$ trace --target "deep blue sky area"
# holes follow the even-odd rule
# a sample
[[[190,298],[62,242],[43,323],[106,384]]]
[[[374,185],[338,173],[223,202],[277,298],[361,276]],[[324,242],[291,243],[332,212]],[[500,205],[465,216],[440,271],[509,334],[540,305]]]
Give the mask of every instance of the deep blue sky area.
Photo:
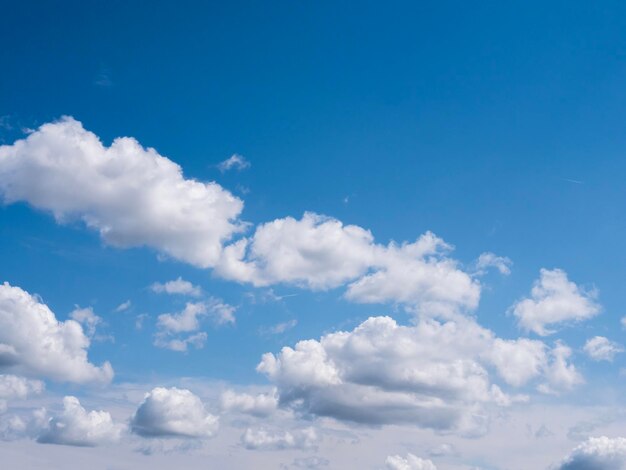
[[[482,252],[491,251],[514,260],[511,277],[488,276],[477,317],[507,337],[518,334],[506,308],[527,293],[540,268],[562,268],[579,285],[597,288],[604,313],[592,332],[611,336],[624,311],[626,132],[626,4],[622,2],[320,2],[6,1],[0,2],[0,143],[10,144],[29,129],[69,114],[108,144],[117,136],[131,136],[181,165],[186,177],[216,181],[245,200],[244,219],[256,224],[313,210],[371,230],[379,242],[413,240],[429,229],[456,247],[455,257],[468,265]],[[244,294],[249,290],[178,262],[158,261],[150,249],[121,250],[103,246],[97,235],[76,224],[58,226],[51,217],[21,204],[0,208],[0,277],[42,296],[62,319],[76,304],[93,306],[116,330],[116,346],[96,343],[90,352],[96,362],[108,357],[122,378],[144,373],[145,355],[125,353],[124,341],[137,341],[159,367],[146,373],[205,375],[238,381],[257,377],[253,369],[262,353],[340,327],[351,328],[370,314],[393,313],[392,306],[358,306],[341,300],[342,290],[311,294],[280,285],[276,290],[297,294],[278,306],[250,304]],[[134,313],[155,316],[181,307],[182,302],[165,304],[145,289],[148,285],[180,276],[239,307],[238,326],[211,333],[205,350],[190,352],[183,365],[174,353],[152,348],[149,323],[144,338],[134,335],[134,318],[110,314],[114,307],[132,297]],[[252,162],[246,172],[221,174],[215,165],[235,152]],[[298,317],[299,325],[279,339],[258,334],[261,327]],[[590,328],[563,334],[578,349],[591,332]],[[233,355],[240,359],[225,363],[219,358]]]

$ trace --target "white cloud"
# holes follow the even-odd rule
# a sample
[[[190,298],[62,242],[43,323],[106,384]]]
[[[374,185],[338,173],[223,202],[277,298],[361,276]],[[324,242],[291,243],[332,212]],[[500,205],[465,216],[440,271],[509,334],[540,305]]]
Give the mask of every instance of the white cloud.
[[[103,411],[93,411],[87,412],[81,405],[78,399],[72,396],[66,396],[63,400],[63,412],[49,419],[46,427],[38,437],[38,442],[43,443],[91,447],[119,441],[124,426],[113,422],[110,413]]]
[[[591,318],[600,312],[600,307],[595,301],[597,295],[595,291],[585,291],[574,283],[568,280],[566,273],[559,269],[551,270],[541,269],[539,278],[533,285],[530,298],[522,299],[511,307],[510,311],[517,317],[520,327],[528,331],[533,331],[542,336],[552,334],[556,330],[548,328],[548,326],[581,321]]]
[[[243,202],[214,182],[206,183],[184,178],[180,166],[150,148],[145,149],[135,139],[127,137],[115,139],[110,147],[105,147],[95,134],[85,130],[81,123],[68,116],[56,122],[45,124],[25,138],[10,145],[0,146],[0,194],[6,203],[23,201],[38,209],[51,212],[60,224],[76,219],[82,220],[88,227],[98,231],[105,242],[118,247],[149,246],[173,258],[201,267],[211,267],[220,259],[223,242],[243,228],[237,219],[243,208]]]
[[[278,397],[275,389],[271,394],[264,394],[252,395],[245,393],[237,393],[232,390],[225,390],[221,396],[221,404],[222,410],[229,412],[235,411],[261,417],[270,415],[276,411],[278,404]]]
[[[87,351],[90,344],[89,338],[84,334],[80,324],[73,320],[59,322],[47,306],[22,289],[4,283],[0,288],[0,369],[31,376],[40,376],[55,380],[81,383],[90,382],[109,382],[113,376],[113,369],[107,361],[100,368],[88,362]]]
[[[233,169],[240,171],[249,168],[252,164],[242,156],[237,154],[233,154],[232,156],[218,164],[218,168],[222,173],[227,171]]]
[[[151,286],[151,291],[158,293],[176,294],[185,295],[193,297],[198,297],[202,295],[202,291],[200,287],[194,286],[191,282],[184,280],[180,276],[177,279],[163,283],[154,282]]]
[[[614,358],[615,355],[624,351],[623,347],[616,343],[611,341],[604,337],[600,336],[596,336],[589,339],[585,344],[583,349],[588,354],[590,358],[596,361],[607,361],[611,362]]]
[[[386,466],[388,470],[437,470],[437,468],[431,460],[422,459],[408,452],[406,458],[399,455],[389,456],[386,460]]]
[[[197,303],[188,302],[185,307],[181,312],[174,314],[165,314],[159,315],[157,322],[157,326],[168,333],[177,333],[194,331],[198,330],[200,326],[198,318],[207,314],[207,305],[203,302],[195,302]]]
[[[509,258],[505,257],[498,256],[490,252],[486,252],[481,254],[476,262],[476,266],[477,274],[482,275],[486,274],[487,270],[490,268],[494,268],[498,270],[502,275],[508,275],[511,273],[510,266],[512,265],[512,261]]]
[[[314,428],[310,427],[304,429],[291,431],[269,431],[265,429],[255,429],[248,428],[241,437],[241,441],[244,447],[248,449],[263,450],[305,449],[313,449],[319,442],[320,438]]]
[[[219,418],[209,413],[200,399],[190,391],[185,389],[159,387],[146,394],[143,401],[139,406],[131,421],[132,431],[144,437],[167,437],[200,438],[213,436],[217,431],[219,423]]]
[[[564,459],[557,470],[626,470],[626,439],[621,437],[613,438],[603,436],[601,437],[592,437],[575,448],[568,457]]]
[[[547,382],[539,386],[538,390],[543,393],[557,394],[559,390],[570,390],[575,386],[585,381],[573,364],[568,363],[568,359],[572,354],[572,350],[560,341],[556,341],[555,346],[550,352],[550,363],[547,368],[545,374]]]
[[[6,411],[7,407],[7,401],[10,400],[19,398],[20,399],[26,398],[29,394],[38,394],[42,392],[45,387],[43,382],[36,380],[31,380],[21,377],[13,375],[2,374],[0,377],[0,413]]]
[[[130,300],[127,300],[119,305],[113,310],[117,313],[119,313],[128,310],[131,306],[132,304]]]
[[[538,376],[547,366],[546,345],[540,341],[523,338],[516,340],[505,340],[497,338],[494,342],[488,353],[489,358],[493,363],[497,369],[501,377],[509,384],[513,386],[518,387],[525,385],[528,381]]]
[[[180,338],[171,338],[160,332],[155,335],[154,345],[160,348],[168,349],[179,352],[186,352],[190,345],[198,349],[202,349],[207,341],[207,335],[204,331],[199,333]]]
[[[70,318],[71,318],[79,323],[84,326],[87,334],[91,339],[95,334],[97,325],[102,324],[102,318],[95,314],[92,307],[84,308],[78,307],[70,313]]]
[[[370,424],[409,424],[444,431],[471,433],[480,431],[485,424],[487,406],[507,406],[516,401],[526,400],[525,396],[509,396],[490,379],[488,370],[494,366],[511,385],[519,385],[553,372],[553,364],[545,358],[540,358],[541,367],[530,366],[525,362],[534,360],[526,343],[505,343],[511,347],[493,353],[495,339],[492,333],[469,319],[461,318],[443,323],[433,320],[423,319],[413,326],[400,326],[390,317],[372,317],[351,331],[326,334],[319,340],[299,341],[294,348],[284,347],[278,355],[265,354],[257,368],[277,386],[281,404],[302,413]],[[492,356],[511,352],[522,357],[511,360],[494,360]],[[520,354],[515,347],[522,349]]]
[[[335,288],[350,282],[345,298],[362,303],[379,303],[390,302],[402,304],[415,311],[434,315],[455,313],[476,308],[480,295],[480,284],[461,269],[456,261],[447,256],[452,247],[429,231],[413,243],[381,245],[375,243],[370,231],[354,225],[345,225],[339,220],[306,212],[300,221],[289,217],[260,225],[250,239],[243,239],[225,248],[222,262],[215,268],[222,277],[264,286],[279,283],[288,283],[315,290]]]

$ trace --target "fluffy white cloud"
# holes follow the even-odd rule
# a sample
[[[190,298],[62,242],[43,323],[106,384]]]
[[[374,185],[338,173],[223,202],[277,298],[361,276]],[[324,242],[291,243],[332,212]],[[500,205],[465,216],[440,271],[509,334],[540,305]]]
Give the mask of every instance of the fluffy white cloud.
[[[223,242],[243,227],[237,220],[244,203],[216,183],[206,183],[184,178],[180,166],[150,148],[145,149],[135,139],[127,137],[115,139],[109,147],[104,146],[96,135],[84,129],[81,123],[68,116],[56,122],[45,124],[25,138],[10,145],[0,146],[0,194],[6,203],[25,201],[35,208],[51,212],[59,223],[79,218],[89,227],[98,231],[106,243],[120,247],[149,246],[164,254],[200,267],[211,267],[220,259]]]
[[[568,362],[573,350],[560,341],[556,341],[555,346],[550,352],[551,361],[546,370],[545,375],[547,382],[539,386],[537,389],[543,393],[557,394],[559,390],[571,390],[574,386],[584,382],[584,380],[574,365]]]
[[[178,277],[177,279],[163,283],[154,282],[151,286],[151,291],[158,293],[177,294],[198,297],[202,295],[202,291],[200,287],[194,285],[190,282]]]
[[[381,245],[375,243],[370,231],[354,225],[344,225],[339,220],[307,212],[299,221],[289,217],[260,225],[250,239],[243,239],[225,248],[222,261],[217,268],[218,273],[224,277],[263,286],[278,283],[288,283],[312,289],[329,289],[351,282],[346,293],[348,299],[363,303],[375,303],[390,302],[403,304],[419,313],[448,314],[477,307],[480,294],[480,284],[461,269],[456,261],[447,256],[452,248],[429,231],[413,243]]]
[[[87,412],[81,405],[78,399],[72,396],[66,396],[63,400],[63,412],[49,419],[47,425],[38,438],[38,442],[43,443],[91,447],[118,441],[124,428],[123,425],[114,423],[109,413],[104,411],[93,411]]]
[[[217,431],[219,423],[219,418],[209,413],[198,396],[185,389],[159,387],[146,394],[143,401],[139,406],[131,421],[132,431],[144,437],[172,437],[195,438],[212,437]]]
[[[89,337],[93,337],[96,331],[97,326],[102,323],[102,318],[95,314],[92,307],[85,308],[81,308],[77,307],[75,310],[70,313],[70,317],[74,320],[83,325]]]
[[[437,470],[437,468],[431,460],[422,459],[408,452],[406,458],[399,455],[389,456],[386,460],[386,466],[388,470]]]
[[[591,318],[600,312],[600,307],[595,300],[597,295],[595,291],[586,291],[567,279],[567,273],[559,269],[550,270],[541,269],[539,278],[533,285],[530,298],[522,299],[511,307],[510,311],[517,317],[520,327],[528,331],[533,331],[542,336],[554,333],[555,329],[549,329],[548,326],[572,322],[577,322]]]
[[[4,375],[0,375],[0,413],[6,410],[7,406],[7,400],[19,398],[26,398],[28,395],[41,393],[45,388],[43,382],[36,380],[30,380],[19,376],[3,374]]]
[[[89,338],[84,334],[80,324],[73,320],[59,322],[47,306],[22,289],[4,283],[0,288],[0,369],[11,371],[26,375],[47,377],[55,380],[81,383],[90,382],[109,382],[113,376],[113,369],[107,361],[99,368],[88,361],[87,350],[90,344]]]
[[[239,171],[251,167],[250,162],[248,161],[242,156],[238,154],[233,154],[232,156],[218,164],[218,167],[221,172],[224,172],[229,170],[234,169]]]
[[[621,437],[613,438],[603,436],[601,437],[592,437],[575,448],[568,457],[565,458],[558,468],[558,470],[626,470],[626,439]]]
[[[485,408],[492,405],[506,406],[515,401],[526,400],[525,396],[509,396],[490,379],[489,369],[494,369],[511,385],[518,386],[552,373],[555,385],[564,373],[547,356],[546,347],[522,340],[505,342],[470,319],[461,318],[443,323],[433,320],[423,319],[413,326],[400,326],[390,317],[372,317],[351,331],[326,334],[319,340],[299,341],[294,348],[284,347],[278,355],[266,353],[256,369],[268,376],[278,389],[281,404],[303,413],[371,424],[408,423],[423,427],[465,433],[477,432],[486,422]],[[567,372],[569,365],[561,353],[560,358]],[[514,356],[505,360],[504,355]]]
[[[501,274],[506,275],[510,275],[510,266],[512,265],[512,261],[509,258],[505,257],[498,256],[490,252],[486,252],[481,254],[476,262],[476,266],[477,274],[482,275],[486,273],[489,268],[494,268],[498,270]]]
[[[612,361],[615,355],[624,351],[622,346],[601,336],[596,336],[589,339],[585,344],[583,349],[594,361]]]
[[[232,390],[225,390],[221,396],[221,404],[222,410],[229,412],[235,411],[261,417],[270,415],[276,411],[278,403],[278,398],[276,390],[269,394],[262,394],[254,395],[243,393],[237,393]]]
[[[280,431],[274,432],[263,429],[256,430],[249,428],[245,431],[241,438],[242,445],[248,449],[266,450],[301,449],[312,449],[317,445],[320,439],[314,428],[310,427],[301,430],[289,431]]]
[[[158,331],[155,335],[154,344],[158,347],[170,349],[176,351],[183,352],[187,350],[188,345],[192,345],[199,349],[203,347],[207,337],[206,333],[202,332],[184,337],[171,337],[175,335],[197,331],[200,327],[200,319],[208,315],[216,325],[235,324],[235,318],[234,314],[236,308],[216,298],[210,298],[206,301],[198,302],[188,302],[185,307],[181,312],[174,314],[165,314],[159,315],[157,322]]]

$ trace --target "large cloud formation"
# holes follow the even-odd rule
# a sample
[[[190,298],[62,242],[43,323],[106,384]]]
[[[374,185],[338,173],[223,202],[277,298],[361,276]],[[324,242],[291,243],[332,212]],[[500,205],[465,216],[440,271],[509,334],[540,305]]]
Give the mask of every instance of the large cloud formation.
[[[119,441],[121,434],[124,429],[123,425],[114,423],[110,414],[104,411],[93,411],[87,412],[81,405],[78,399],[72,396],[66,396],[63,400],[63,412],[49,419],[48,423],[42,431],[37,440],[41,443],[58,444],[76,446],[91,447]]]
[[[185,389],[157,387],[147,394],[131,420],[132,431],[144,437],[170,437],[193,438],[211,437],[217,432],[219,419],[208,412],[199,397]]]
[[[448,256],[452,247],[429,231],[412,243],[382,245],[375,243],[370,231],[354,225],[344,225],[339,220],[306,212],[300,220],[289,217],[259,225],[251,238],[245,238],[227,247],[217,272],[224,277],[261,286],[279,283],[287,283],[315,290],[332,288],[349,283],[345,297],[359,303],[397,303],[417,312],[447,315],[476,308],[480,297],[480,284],[468,274],[459,268],[459,264]]]
[[[626,470],[626,438],[611,438],[603,436],[601,437],[592,437],[575,448],[568,457],[565,458],[558,468],[558,470]]]
[[[510,310],[518,320],[521,328],[528,331],[532,331],[542,336],[550,335],[557,330],[548,326],[582,321],[591,318],[600,312],[600,306],[595,302],[596,291],[585,291],[574,283],[568,280],[567,274],[562,270],[558,269],[551,270],[541,269],[539,278],[533,285],[530,297],[521,300],[512,306]]]
[[[351,331],[326,334],[319,340],[299,341],[294,348],[284,347],[278,355],[266,353],[257,368],[278,387],[280,405],[290,407],[301,413],[332,417],[341,420],[372,424],[408,423],[441,431],[454,431],[467,434],[478,432],[484,427],[486,418],[485,408],[489,406],[507,406],[526,397],[506,394],[490,377],[491,370],[509,386],[519,387],[538,380],[546,391],[569,389],[580,377],[573,365],[567,362],[569,349],[560,343],[552,350],[540,341],[499,339],[472,320],[462,318],[444,323],[425,319],[412,326],[400,326],[390,317],[371,317]]]
[[[21,288],[4,283],[0,287],[0,369],[18,373],[29,376],[38,376],[55,380],[79,383],[94,382],[109,382],[113,376],[113,369],[107,361],[99,368],[88,361],[87,352],[90,342],[79,323],[73,320],[59,322],[49,308]]]
[[[58,121],[43,125],[26,138],[9,145],[0,146],[0,194],[6,203],[23,201],[38,209],[51,212],[59,223],[79,218],[89,227],[98,231],[105,242],[115,246],[125,247],[146,245],[174,258],[201,267],[211,267],[220,259],[222,244],[243,226],[236,220],[243,208],[243,202],[214,182],[206,183],[184,178],[180,166],[150,148],[144,149],[134,138],[124,137],[115,139],[109,147],[104,146],[95,134],[84,129],[81,123],[69,116]]]

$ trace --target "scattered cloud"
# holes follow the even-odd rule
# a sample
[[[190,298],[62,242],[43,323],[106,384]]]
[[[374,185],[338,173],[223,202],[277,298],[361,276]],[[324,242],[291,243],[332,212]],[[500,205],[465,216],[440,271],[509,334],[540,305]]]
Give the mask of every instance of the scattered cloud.
[[[437,468],[431,460],[422,459],[410,453],[408,453],[405,458],[399,455],[388,456],[386,460],[386,468],[389,470],[437,470]]]
[[[79,323],[74,320],[58,321],[53,312],[36,298],[20,288],[4,283],[0,288],[0,370],[8,370],[30,376],[38,376],[60,381],[81,383],[92,382],[109,382],[113,376],[113,369],[107,361],[100,368],[88,362],[87,351],[91,341],[84,333]]]
[[[247,428],[241,438],[242,445],[246,448],[253,450],[274,450],[297,449],[314,449],[321,439],[314,428],[309,427],[304,429],[292,431],[270,431],[266,429],[256,429]]]
[[[42,431],[37,440],[41,443],[90,447],[117,442],[120,438],[124,425],[114,423],[109,413],[104,411],[93,411],[87,412],[81,405],[78,399],[72,396],[66,396],[63,400],[63,411],[49,419],[47,425]]]
[[[92,339],[95,334],[97,326],[102,323],[102,318],[95,314],[92,307],[82,308],[76,306],[76,309],[70,313],[70,318],[74,320],[83,325],[88,336]]]
[[[558,468],[558,470],[622,470],[626,469],[626,439],[621,437],[613,438],[603,436],[601,437],[592,437],[575,448],[563,461]]]
[[[23,399],[32,394],[39,394],[43,391],[45,387],[44,383],[38,380],[30,380],[23,377],[7,374],[2,374],[0,377],[0,413],[6,411],[8,404],[7,405],[8,400],[17,399]]]
[[[238,412],[260,417],[268,416],[272,414],[276,411],[278,404],[278,396],[275,389],[271,394],[264,394],[252,395],[245,393],[238,393],[232,390],[225,390],[221,396],[221,407],[223,411],[230,412]]]
[[[51,212],[59,224],[79,219],[88,227],[97,231],[106,243],[119,247],[148,246],[167,256],[204,268],[214,266],[221,258],[222,244],[245,227],[238,219],[243,207],[242,201],[216,183],[206,183],[184,178],[180,166],[150,148],[143,148],[135,139],[128,137],[116,138],[109,147],[105,147],[96,135],[84,129],[81,123],[70,117],[65,117],[58,121],[45,124],[22,140],[17,140],[14,144],[0,146],[0,195],[6,203],[25,202],[38,209]]]
[[[118,305],[114,310],[114,312],[119,313],[126,311],[130,308],[132,304],[130,300],[128,300]]]
[[[242,156],[238,154],[233,154],[232,156],[218,164],[218,169],[223,173],[233,169],[239,171],[249,168],[252,164]]]
[[[198,286],[194,286],[191,282],[184,280],[179,276],[177,279],[163,283],[154,282],[151,286],[151,290],[156,293],[179,294],[194,297],[200,297],[202,294],[202,289]]]
[[[583,349],[588,356],[595,361],[606,361],[610,362],[614,360],[615,355],[624,351],[623,347],[617,343],[613,342],[602,336],[596,336],[589,339],[585,344]]]
[[[530,297],[520,300],[509,309],[517,319],[521,328],[527,331],[532,331],[542,336],[553,334],[557,330],[547,327],[582,321],[593,317],[600,312],[600,306],[596,302],[597,293],[593,291],[586,291],[567,279],[567,273],[559,269],[550,270],[541,269],[539,278],[533,285]]]
[[[510,268],[512,264],[512,262],[509,258],[505,257],[498,256],[490,252],[486,252],[481,254],[476,262],[476,275],[484,275],[489,268],[494,268],[498,270],[502,275],[509,275],[511,272]]]
[[[185,389],[159,387],[146,394],[143,401],[139,406],[131,421],[132,432],[145,437],[203,438],[212,436],[218,431],[219,418],[209,413],[200,399],[190,391]]]

